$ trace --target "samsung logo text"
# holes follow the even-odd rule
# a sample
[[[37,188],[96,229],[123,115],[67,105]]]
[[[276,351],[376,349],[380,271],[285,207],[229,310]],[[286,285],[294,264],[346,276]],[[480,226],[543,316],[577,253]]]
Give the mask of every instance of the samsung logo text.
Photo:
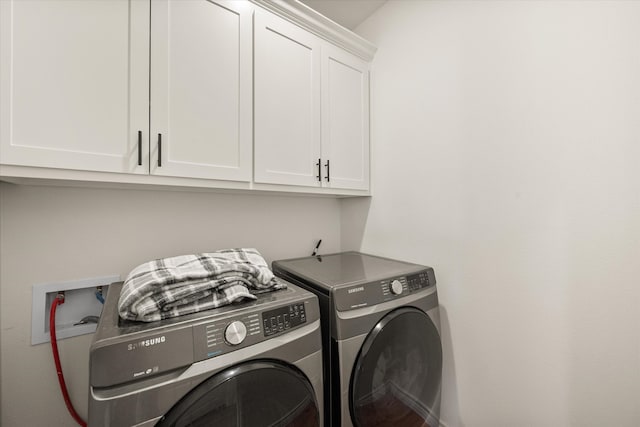
[[[348,289],[348,294],[357,293],[355,292],[360,292],[364,291],[364,287],[358,287],[354,288]]]
[[[139,341],[140,342],[132,343],[128,344],[127,349],[129,351],[135,350],[140,348],[153,346],[158,344],[165,343],[167,337],[163,336],[159,336],[161,337],[157,337]]]

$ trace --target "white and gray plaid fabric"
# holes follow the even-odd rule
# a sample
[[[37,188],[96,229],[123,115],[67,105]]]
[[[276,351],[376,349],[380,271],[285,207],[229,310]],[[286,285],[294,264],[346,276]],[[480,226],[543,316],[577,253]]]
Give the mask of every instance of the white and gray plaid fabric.
[[[202,254],[186,255],[154,260],[143,264],[131,271],[122,287],[118,305],[119,314],[123,319],[150,322],[197,312],[226,305],[245,298],[256,299],[254,294],[286,288],[284,283],[276,281],[266,262],[256,249],[231,249]]]

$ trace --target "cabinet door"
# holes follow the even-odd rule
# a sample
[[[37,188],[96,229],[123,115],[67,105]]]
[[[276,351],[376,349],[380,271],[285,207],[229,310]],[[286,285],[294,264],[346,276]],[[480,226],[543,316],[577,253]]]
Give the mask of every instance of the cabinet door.
[[[334,188],[364,190],[369,189],[369,64],[359,58],[331,45],[324,45],[323,49],[322,62],[322,133],[323,185]]]
[[[255,93],[254,104],[255,118],[254,139],[255,160],[254,181],[260,183],[284,184],[308,186],[320,186],[318,164],[320,156],[320,39],[283,19],[258,10],[255,16]]]
[[[252,9],[249,2],[206,0],[160,0],[151,2],[151,166],[151,174],[171,176],[246,181],[251,180],[252,96]]]
[[[0,7],[0,160],[2,164],[113,172],[148,173],[148,56],[149,6],[147,2],[120,0],[109,1],[41,0],[24,1],[1,0]]]

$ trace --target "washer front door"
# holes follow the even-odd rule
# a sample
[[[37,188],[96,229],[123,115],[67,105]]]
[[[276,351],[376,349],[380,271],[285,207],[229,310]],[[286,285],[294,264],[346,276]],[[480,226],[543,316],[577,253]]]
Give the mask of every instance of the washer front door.
[[[158,422],[157,426],[206,426],[263,427],[272,426],[285,427],[306,427],[319,425],[319,411],[312,386],[306,377],[295,368],[273,361],[257,361],[234,366],[204,381],[184,397]]]
[[[350,410],[353,423],[356,427],[398,426],[407,427],[438,427],[439,409],[435,407],[439,401],[442,367],[442,353],[440,337],[436,327],[427,314],[415,308],[403,307],[388,314],[374,327],[365,340],[358,356],[352,373],[350,389]]]

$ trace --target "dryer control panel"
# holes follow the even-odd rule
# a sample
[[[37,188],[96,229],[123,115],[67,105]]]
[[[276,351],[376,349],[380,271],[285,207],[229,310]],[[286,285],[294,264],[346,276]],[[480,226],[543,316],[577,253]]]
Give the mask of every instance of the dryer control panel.
[[[350,310],[378,304],[397,299],[398,298],[422,291],[435,285],[435,276],[432,268],[428,268],[413,274],[398,276],[358,285],[348,286],[336,289],[334,292],[334,299],[337,310],[342,311]]]

